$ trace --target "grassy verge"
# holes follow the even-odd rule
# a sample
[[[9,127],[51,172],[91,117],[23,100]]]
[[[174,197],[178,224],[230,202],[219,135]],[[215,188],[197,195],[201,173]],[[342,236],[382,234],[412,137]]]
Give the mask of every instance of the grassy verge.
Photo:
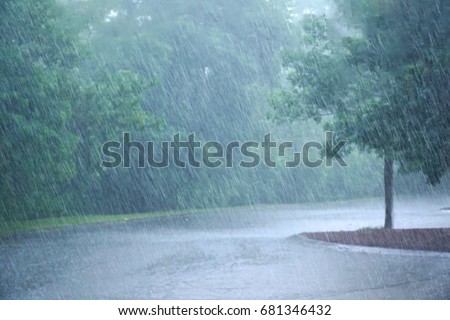
[[[202,213],[208,209],[194,209],[192,210],[185,210],[163,211],[145,213],[133,214],[103,215],[81,216],[83,215],[52,218],[47,218],[32,220],[0,223],[0,236],[3,237],[16,232],[42,229],[66,226],[96,223],[113,222],[121,222],[131,220],[176,216],[180,215]]]

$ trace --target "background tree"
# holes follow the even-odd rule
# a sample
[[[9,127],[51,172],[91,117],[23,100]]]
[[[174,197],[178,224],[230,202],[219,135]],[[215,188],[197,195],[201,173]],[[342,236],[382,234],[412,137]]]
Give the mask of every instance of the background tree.
[[[61,10],[50,0],[34,2],[17,0],[0,3],[0,26],[2,30],[0,37],[0,128],[1,176],[0,193],[2,201],[0,210],[4,219],[15,219],[45,217],[66,214],[74,209],[82,199],[81,195],[89,193],[87,187],[99,182],[100,157],[98,145],[112,135],[118,136],[122,131],[134,128],[151,127],[156,124],[152,116],[140,108],[140,80],[130,72],[115,72],[94,82],[77,68],[84,60],[82,47],[79,42],[78,30],[61,28]],[[78,189],[74,187],[78,180]]]

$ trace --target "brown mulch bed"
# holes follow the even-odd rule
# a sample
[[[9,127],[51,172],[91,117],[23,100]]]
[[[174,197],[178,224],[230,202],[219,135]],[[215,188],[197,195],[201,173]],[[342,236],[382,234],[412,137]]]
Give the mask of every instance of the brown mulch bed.
[[[450,228],[440,229],[409,229],[387,230],[382,229],[376,230],[364,230],[349,232],[332,232],[304,233],[303,235],[311,239],[341,244],[363,246],[389,248],[409,250],[435,251],[440,252],[450,252]]]

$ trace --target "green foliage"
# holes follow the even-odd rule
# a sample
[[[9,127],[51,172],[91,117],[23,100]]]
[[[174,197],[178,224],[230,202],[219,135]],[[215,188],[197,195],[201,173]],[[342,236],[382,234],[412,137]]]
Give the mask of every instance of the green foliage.
[[[257,0],[245,1],[236,0],[230,1],[217,0],[173,1],[169,5],[165,2],[154,0],[139,3],[125,0],[110,1],[70,2],[70,12],[77,12],[67,19],[77,25],[85,25],[88,30],[84,34],[96,57],[92,63],[94,70],[96,65],[112,62],[116,69],[124,69],[139,73],[144,77],[158,79],[158,85],[144,91],[144,108],[166,119],[169,130],[194,131],[200,136],[234,139],[242,136],[242,126],[252,126],[256,118],[253,101],[264,103],[264,96],[268,86],[273,86],[281,64],[277,63],[279,49],[287,39],[282,16],[275,5]]]
[[[0,163],[1,179],[0,196],[2,200],[0,212],[8,220],[64,214],[73,207],[76,197],[72,190],[73,184],[82,180],[84,184],[92,183],[94,178],[98,180],[100,157],[96,145],[106,140],[112,133],[116,135],[131,127],[138,129],[155,127],[158,123],[153,116],[140,108],[141,81],[138,75],[128,71],[118,71],[96,81],[88,81],[78,68],[83,57],[79,56],[78,31],[61,29],[55,14],[59,11],[52,0],[35,2],[10,0],[1,2],[0,27],[2,31],[0,38],[0,111],[1,159]],[[87,188],[80,188],[77,192],[86,192]]]
[[[0,116],[2,120],[0,128],[1,141],[0,146],[1,154],[0,171],[2,172],[0,192],[2,201],[1,211],[3,215],[13,213],[15,217],[26,216],[31,211],[38,217],[41,212],[63,210],[66,196],[54,200],[59,191],[75,174],[75,163],[70,157],[72,146],[77,143],[76,136],[68,130],[68,121],[72,115],[72,100],[66,96],[65,83],[71,80],[71,69],[77,58],[74,43],[60,30],[56,28],[53,12],[54,8],[51,1],[42,1],[33,5],[28,1],[3,1],[1,5],[0,26],[2,33],[0,37]],[[57,48],[54,43],[58,43],[62,46]]]
[[[323,17],[309,15],[304,19],[301,32],[302,47],[291,53],[287,53],[283,63],[288,71],[289,87],[275,94],[272,101],[277,117],[297,120],[312,119],[326,122],[325,127],[336,131],[342,136],[364,149],[375,151],[380,155],[399,160],[403,172],[423,171],[430,183],[437,184],[449,167],[450,118],[449,91],[449,41],[447,36],[450,30],[449,7],[444,1],[378,1],[338,1],[347,25],[345,30],[331,27],[332,22]],[[339,31],[329,34],[330,30]]]
[[[384,103],[383,122],[387,126],[382,130],[388,134],[392,150],[401,162],[403,170],[408,172],[420,170],[427,176],[430,183],[437,184],[450,166],[449,150],[450,136],[450,104],[449,100],[450,84],[450,66],[448,57],[450,53],[450,21],[449,17],[450,7],[446,1],[413,1],[405,2],[399,1],[376,1],[380,5],[368,15],[360,17],[362,28],[367,38],[365,53],[366,64],[379,75],[388,74],[387,79],[382,86],[386,99]],[[362,54],[350,49],[352,56],[357,58]]]

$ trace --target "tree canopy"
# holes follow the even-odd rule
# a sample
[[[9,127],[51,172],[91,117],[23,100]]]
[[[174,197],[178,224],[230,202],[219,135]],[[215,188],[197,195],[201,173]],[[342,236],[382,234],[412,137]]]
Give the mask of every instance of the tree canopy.
[[[324,122],[327,129],[336,131],[338,136],[348,140],[365,150],[373,150],[388,160],[388,171],[392,171],[392,160],[397,160],[403,172],[423,172],[431,184],[437,184],[449,167],[450,144],[449,65],[449,35],[450,21],[448,15],[449,5],[444,1],[398,1],[380,0],[368,2],[337,0],[341,13],[339,24],[323,16],[311,14],[304,18],[299,48],[285,54],[284,64],[288,72],[288,88],[274,95],[273,102],[277,117],[302,120],[310,118]],[[385,187],[392,188],[392,180]],[[386,176],[392,176],[392,172],[388,172]]]

